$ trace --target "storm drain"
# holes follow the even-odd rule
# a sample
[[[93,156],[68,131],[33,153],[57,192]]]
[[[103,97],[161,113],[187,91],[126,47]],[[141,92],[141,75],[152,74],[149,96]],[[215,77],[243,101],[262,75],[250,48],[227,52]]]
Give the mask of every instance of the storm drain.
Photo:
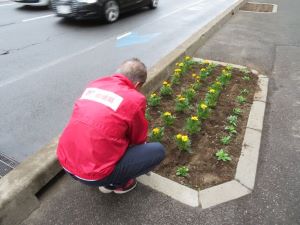
[[[9,172],[16,167],[19,163],[16,161],[6,156],[2,153],[0,151],[0,178],[7,174]]]
[[[254,12],[261,13],[276,13],[277,11],[277,5],[273,4],[265,3],[262,3],[248,2],[239,9],[242,11]]]

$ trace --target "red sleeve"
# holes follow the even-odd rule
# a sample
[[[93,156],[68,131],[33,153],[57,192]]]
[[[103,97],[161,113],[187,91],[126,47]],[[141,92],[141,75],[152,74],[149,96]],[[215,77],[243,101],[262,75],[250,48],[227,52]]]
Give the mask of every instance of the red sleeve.
[[[145,143],[147,138],[148,126],[148,122],[145,117],[146,104],[146,100],[144,99],[142,103],[133,116],[131,126],[129,130],[129,135],[130,145],[133,145]]]

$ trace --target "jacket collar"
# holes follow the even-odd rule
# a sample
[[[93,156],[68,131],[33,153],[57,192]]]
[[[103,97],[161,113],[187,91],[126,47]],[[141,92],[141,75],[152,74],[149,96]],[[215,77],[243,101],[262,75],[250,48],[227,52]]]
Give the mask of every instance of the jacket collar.
[[[136,89],[134,85],[125,75],[121,74],[115,74],[111,76],[114,77],[120,80],[124,83],[129,87],[133,89]]]

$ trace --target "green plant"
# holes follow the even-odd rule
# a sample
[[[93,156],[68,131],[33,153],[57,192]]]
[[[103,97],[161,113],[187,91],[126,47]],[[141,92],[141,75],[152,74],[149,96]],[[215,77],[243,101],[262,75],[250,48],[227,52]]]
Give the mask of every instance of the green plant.
[[[231,141],[231,135],[225,135],[227,136],[222,136],[220,140],[221,144],[226,145],[228,145]]]
[[[236,128],[237,124],[237,119],[238,119],[236,115],[229,115],[231,116],[227,117],[227,120],[229,124],[235,126]]]
[[[160,142],[164,135],[164,127],[157,127],[153,128],[149,136],[150,141],[155,142]]]
[[[237,116],[241,115],[242,111],[240,108],[234,108],[233,110],[233,114],[237,115]]]
[[[249,90],[247,89],[242,89],[240,92],[241,95],[248,95],[249,94]]]
[[[179,150],[189,152],[191,151],[191,142],[188,136],[186,135],[181,134],[177,134],[175,138],[176,140],[177,148],[178,146]]]
[[[176,175],[179,176],[186,177],[187,176],[189,172],[189,168],[185,166],[179,166],[176,170]]]
[[[155,93],[152,93],[148,99],[148,105],[154,107],[159,105],[161,101],[161,97]]]
[[[176,118],[176,117],[169,112],[163,112],[165,113],[161,114],[161,117],[165,125],[170,126],[173,124]]]
[[[193,88],[189,88],[185,90],[184,90],[182,95],[187,98],[190,103],[194,98],[196,94],[196,92]]]
[[[196,79],[195,81],[191,86],[191,88],[195,90],[196,91],[200,90],[201,86],[201,84],[200,79]]]
[[[231,72],[233,70],[233,66],[229,64],[225,67],[228,72]]]
[[[232,125],[228,125],[230,126],[226,126],[225,129],[225,130],[229,132],[229,134],[231,134],[236,135],[237,133],[236,127]]]
[[[246,75],[245,75],[241,78],[245,81],[250,81],[251,80],[250,76]]]
[[[164,96],[168,96],[172,95],[173,91],[171,87],[171,84],[166,81],[165,82],[164,80],[163,85],[160,89],[160,95]]]
[[[205,103],[211,108],[215,107],[216,106],[218,97],[219,97],[220,91],[212,88],[209,88],[209,89],[205,96]]]
[[[197,113],[198,117],[203,120],[207,119],[209,115],[210,111],[210,109],[206,103],[204,102],[200,102],[198,106]]]
[[[251,72],[247,69],[249,68],[244,67],[246,68],[241,68],[240,71],[241,72],[245,75],[247,75]]]
[[[149,121],[153,118],[151,117],[149,112],[149,108],[147,107],[145,111],[145,118]]]
[[[231,157],[229,155],[224,149],[221,149],[217,151],[215,155],[217,156],[217,160],[227,161],[231,161]]]
[[[200,75],[199,73],[201,79],[205,79],[206,78],[209,76],[209,72],[206,68],[202,68],[200,71]]]
[[[173,75],[171,77],[171,84],[174,85],[178,85],[180,82],[181,75],[182,73],[182,69],[178,68],[176,70],[175,68]]]
[[[239,96],[238,95],[236,99],[239,104],[244,104],[246,102],[246,98],[240,95]]]
[[[185,128],[188,132],[190,134],[194,134],[200,131],[201,128],[200,127],[201,123],[198,118],[197,116],[191,116],[191,117],[187,119]]]
[[[178,97],[177,95],[175,106],[175,111],[178,112],[183,112],[187,109],[189,108],[189,102],[187,98],[186,98],[181,95],[179,95]]]

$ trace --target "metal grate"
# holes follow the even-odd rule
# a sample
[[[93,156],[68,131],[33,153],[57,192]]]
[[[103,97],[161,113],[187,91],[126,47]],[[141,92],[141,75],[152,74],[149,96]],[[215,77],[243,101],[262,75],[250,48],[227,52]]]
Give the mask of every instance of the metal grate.
[[[9,172],[19,164],[18,162],[6,156],[2,153],[0,151],[0,178],[7,174]]]

